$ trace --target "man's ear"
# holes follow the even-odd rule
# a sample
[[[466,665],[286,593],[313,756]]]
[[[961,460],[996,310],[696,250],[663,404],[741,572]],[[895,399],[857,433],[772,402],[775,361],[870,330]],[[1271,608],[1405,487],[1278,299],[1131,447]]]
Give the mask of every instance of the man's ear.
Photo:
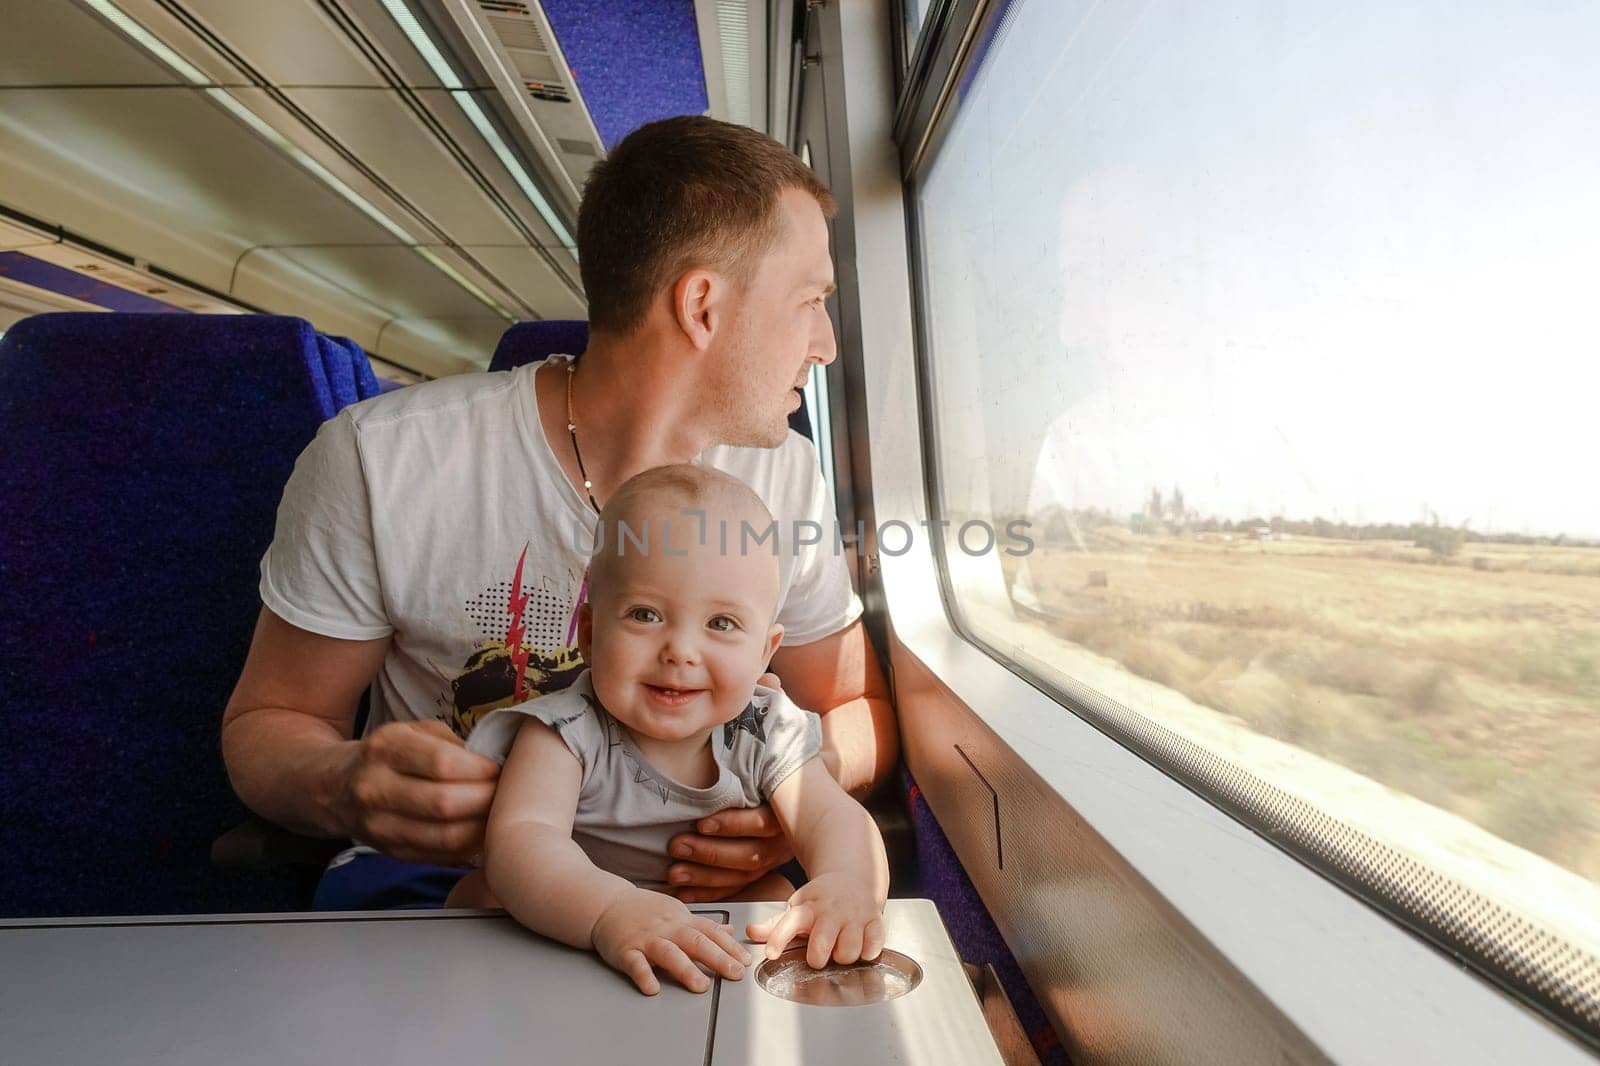
[[[587,664],[590,660],[590,651],[592,644],[592,608],[589,602],[584,602],[579,609],[577,631],[577,641],[580,654]]]
[[[679,278],[672,291],[674,313],[679,328],[697,350],[704,351],[709,348],[726,315],[724,296],[728,287],[722,276],[703,268],[695,268],[686,272]]]
[[[769,630],[763,663],[764,669],[770,665],[770,661],[780,644],[785,629],[781,624],[774,623]]]

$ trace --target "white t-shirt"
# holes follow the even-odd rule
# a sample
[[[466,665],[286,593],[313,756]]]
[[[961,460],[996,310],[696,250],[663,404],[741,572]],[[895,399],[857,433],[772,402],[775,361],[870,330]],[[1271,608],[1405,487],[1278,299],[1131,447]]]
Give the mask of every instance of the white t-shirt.
[[[507,372],[458,376],[408,387],[346,408],[324,425],[296,463],[278,511],[275,537],[261,563],[260,595],[265,606],[294,626],[322,635],[357,640],[394,636],[373,688],[368,730],[389,722],[440,718],[465,738],[483,713],[568,686],[584,667],[576,646],[577,609],[582,601],[595,515],[561,470],[542,430],[534,392],[535,363]],[[793,431],[777,449],[713,447],[696,460],[742,479],[762,497],[779,528],[780,610],[784,646],[806,644],[842,630],[861,614],[838,543],[836,522],[812,443]],[[793,535],[797,522],[812,522],[824,532],[816,545],[814,532]]]

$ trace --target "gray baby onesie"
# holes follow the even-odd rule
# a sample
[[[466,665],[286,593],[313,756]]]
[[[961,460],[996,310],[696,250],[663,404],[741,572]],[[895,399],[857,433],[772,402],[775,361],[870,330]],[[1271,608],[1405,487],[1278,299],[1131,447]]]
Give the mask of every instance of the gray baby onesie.
[[[783,780],[821,750],[820,717],[798,707],[780,691],[758,686],[749,704],[737,718],[713,730],[712,749],[720,773],[715,784],[703,789],[686,787],[662,774],[644,758],[625,729],[599,704],[587,669],[568,688],[510,707],[494,710],[479,721],[467,741],[468,748],[503,764],[525,717],[536,717],[555,729],[583,767],[573,837],[596,866],[651,889],[665,889],[669,839],[691,829],[696,820],[728,808],[759,806]]]

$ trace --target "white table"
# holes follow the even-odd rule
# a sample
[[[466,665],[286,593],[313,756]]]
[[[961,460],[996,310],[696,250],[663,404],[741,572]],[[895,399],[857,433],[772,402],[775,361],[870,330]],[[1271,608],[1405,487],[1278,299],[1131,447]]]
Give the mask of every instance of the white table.
[[[781,1000],[758,985],[752,965],[741,982],[716,980],[710,992],[695,996],[664,979],[660,995],[646,998],[596,958],[540,938],[498,913],[433,911],[0,921],[0,1057],[10,1066],[54,1064],[307,1064],[410,1066],[505,1063],[615,1063],[630,1066],[902,1062],[927,1066],[1001,1063],[972,989],[933,905],[925,900],[891,900],[887,909],[888,945],[921,965],[922,983],[901,998],[869,1006],[817,1007]],[[745,923],[776,911],[778,904],[728,904],[694,908],[742,930]]]

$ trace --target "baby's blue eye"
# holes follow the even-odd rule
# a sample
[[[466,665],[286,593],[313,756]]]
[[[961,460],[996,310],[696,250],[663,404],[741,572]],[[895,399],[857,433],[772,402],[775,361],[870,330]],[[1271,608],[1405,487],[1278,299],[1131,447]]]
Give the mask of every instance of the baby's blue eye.
[[[645,607],[634,607],[629,610],[628,617],[633,620],[643,623],[653,623],[660,620],[660,616],[653,608]]]
[[[719,632],[730,632],[738,629],[739,625],[736,619],[726,615],[720,615],[712,618],[707,624],[709,628]]]

